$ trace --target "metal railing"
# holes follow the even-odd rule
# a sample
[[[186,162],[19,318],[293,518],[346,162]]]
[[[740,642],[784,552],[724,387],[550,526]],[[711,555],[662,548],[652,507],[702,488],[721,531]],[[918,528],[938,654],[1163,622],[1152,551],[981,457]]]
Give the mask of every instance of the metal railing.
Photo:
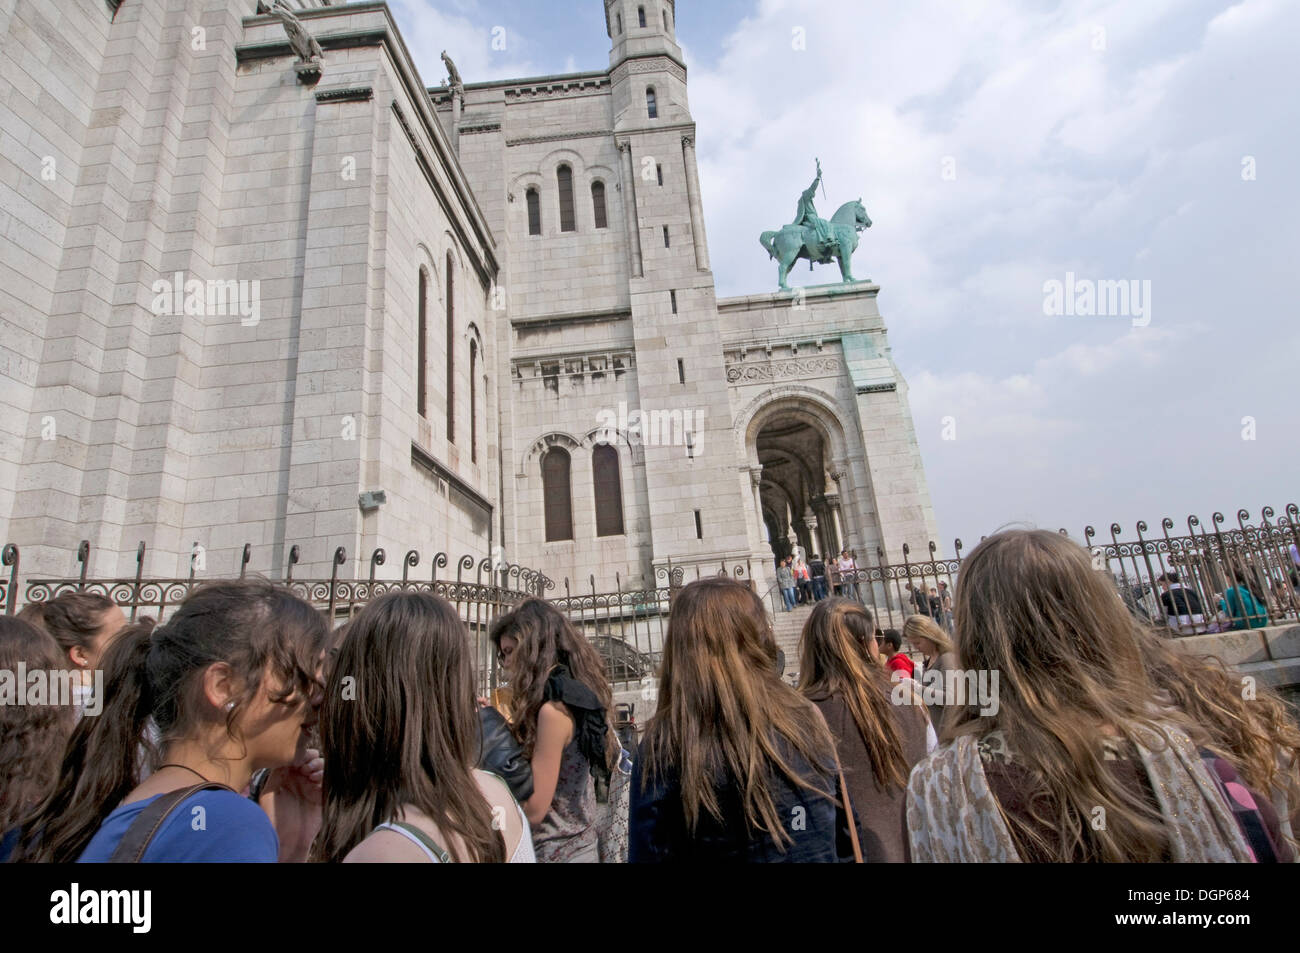
[[[1160,536],[1152,536],[1145,520],[1135,524],[1136,538],[1120,539],[1125,531],[1117,522],[1109,526],[1110,543],[1100,539],[1094,526],[1085,526],[1081,542],[1093,555],[1095,569],[1111,573],[1122,598],[1136,617],[1155,624],[1169,624],[1171,613],[1177,634],[1188,635],[1300,621],[1300,507],[1293,503],[1285,506],[1285,515],[1276,519],[1273,507],[1264,506],[1256,523],[1245,508],[1236,512],[1237,526],[1231,526],[1222,512],[1215,512],[1206,525],[1195,515],[1186,518],[1186,534],[1170,535],[1176,524],[1167,517],[1160,521]],[[939,558],[935,542],[928,543],[929,559],[912,562],[910,545],[902,546],[903,563],[885,563],[883,551],[876,550],[876,562],[842,574],[832,561],[826,564],[833,590],[848,582],[855,584],[859,600],[872,610],[882,628],[898,627],[917,610],[934,616],[930,595],[941,580],[954,596],[961,571],[963,542],[956,538],[953,558]],[[1189,594],[1170,596],[1168,607],[1162,599],[1167,584],[1160,579],[1172,573]],[[1182,612],[1199,604],[1201,613]]]
[[[655,569],[653,588],[622,588],[622,573],[614,573],[615,590],[598,593],[594,575],[588,577],[588,593],[574,591],[567,576],[562,581],[563,596],[555,594],[556,582],[541,572],[515,564],[493,564],[492,559],[465,555],[453,561],[444,552],[436,553],[424,578],[414,576],[423,559],[416,549],[404,554],[400,578],[379,578],[378,570],[388,562],[383,548],[371,552],[368,576],[363,579],[340,578],[340,569],[349,562],[345,548],[339,546],[333,554],[330,579],[297,579],[293,573],[301,558],[301,546],[293,545],[281,583],[321,610],[337,626],[357,614],[370,601],[390,591],[408,589],[430,592],[450,602],[467,625],[473,643],[478,689],[485,694],[499,687],[501,674],[487,635],[493,620],[528,597],[545,598],[562,611],[598,647],[614,690],[640,684],[655,674],[661,657],[669,607],[674,593],[683,586],[691,569],[697,579],[705,573],[703,566],[668,563]],[[79,574],[66,578],[31,578],[20,584],[20,549],[12,544],[4,546],[2,561],[8,573],[0,577],[0,606],[11,615],[23,605],[50,601],[66,591],[83,591],[103,595],[123,610],[133,622],[142,613],[163,620],[194,588],[218,577],[203,576],[197,556],[191,555],[189,575],[183,578],[146,577],[147,545],[142,541],[137,548],[135,576],[128,578],[90,578],[87,573],[91,552],[89,541],[82,541],[77,552]],[[751,582],[749,562],[728,564],[723,560],[715,573]],[[244,544],[238,577],[246,577],[252,546]],[[456,574],[442,573],[452,565]]]

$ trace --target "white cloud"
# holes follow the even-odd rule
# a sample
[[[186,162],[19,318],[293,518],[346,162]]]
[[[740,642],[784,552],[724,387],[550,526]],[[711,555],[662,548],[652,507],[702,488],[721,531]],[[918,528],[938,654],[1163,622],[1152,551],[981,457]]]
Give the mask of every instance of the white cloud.
[[[819,156],[825,171],[824,215],[860,194],[873,220],[854,259],[855,274],[881,282],[880,300],[898,363],[906,375],[940,527],[977,536],[1012,518],[1052,525],[1161,517],[1295,498],[1293,362],[1300,349],[1290,276],[1299,257],[1300,161],[1300,62],[1292,49],[1300,28],[1300,5],[1264,0],[1192,6],[1174,1],[1068,0],[1045,11],[1012,2],[873,4],[770,0],[735,27],[712,69],[692,68],[691,87],[712,261],[720,295],[773,289],[776,269],[756,243],[757,233],[788,220]],[[1123,319],[1052,319],[1042,315],[1042,284],[1068,271],[1085,278],[1151,280],[1153,323],[1133,330]],[[834,266],[791,272],[795,285],[835,281]],[[1242,441],[1240,419],[1249,413],[1259,421],[1257,441]],[[939,420],[957,415],[959,440],[941,441]],[[1242,181],[1241,162],[1249,154],[1258,165],[1258,181]],[[807,51],[790,49],[793,26],[806,29]],[[941,176],[944,156],[955,162],[956,179]]]

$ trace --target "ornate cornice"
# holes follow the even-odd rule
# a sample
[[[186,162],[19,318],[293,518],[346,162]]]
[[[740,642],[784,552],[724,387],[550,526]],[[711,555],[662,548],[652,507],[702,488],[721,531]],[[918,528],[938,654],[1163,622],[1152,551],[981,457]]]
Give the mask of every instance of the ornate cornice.
[[[770,360],[760,363],[731,363],[726,366],[726,376],[728,383],[756,382],[765,382],[826,376],[843,372],[843,361],[835,357],[812,357],[803,359]]]

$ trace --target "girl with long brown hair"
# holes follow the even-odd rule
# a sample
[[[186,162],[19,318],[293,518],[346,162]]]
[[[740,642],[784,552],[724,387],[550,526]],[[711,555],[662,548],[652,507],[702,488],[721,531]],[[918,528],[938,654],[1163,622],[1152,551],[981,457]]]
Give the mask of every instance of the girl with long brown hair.
[[[479,724],[475,708],[475,689],[467,627],[448,603],[430,594],[410,591],[381,595],[352,620],[332,664],[321,714],[321,737],[325,760],[325,798],[321,831],[313,847],[312,860],[352,862],[526,862],[534,860],[528,824],[505,783],[496,776],[473,769],[478,756]]]
[[[668,621],[656,711],[647,725],[632,776],[629,859],[633,862],[695,861],[830,862],[837,861],[837,774],[834,741],[817,708],[777,675],[777,645],[762,602],[747,586],[729,578],[711,577],[695,581],[676,593]]]
[[[1136,626],[1108,576],[1093,570],[1088,552],[1056,532],[1010,530],[986,538],[963,562],[955,615],[958,654],[965,669],[998,675],[996,705],[968,704],[949,714],[941,731],[941,747],[914,770],[908,786],[908,824],[913,860],[966,861],[1249,861],[1252,855],[1229,809],[1188,735],[1186,719],[1153,703],[1154,690],[1143,665]]]
[[[558,609],[539,599],[529,599],[494,621],[489,633],[510,687],[510,725],[533,771],[533,793],[522,805],[533,830],[533,841],[539,862],[599,862],[598,803],[607,801],[611,775],[617,764],[620,747],[612,725],[612,692],[599,654]]]
[[[904,792],[909,771],[927,754],[927,717],[923,705],[894,703],[892,679],[879,663],[873,615],[859,603],[843,597],[833,597],[816,604],[802,631],[799,691],[815,703],[826,720],[835,742],[859,831],[862,854],[866,862],[904,862],[907,858]]]
[[[43,703],[13,704],[14,699],[0,699],[0,861],[6,860],[19,839],[21,818],[49,794],[57,781],[65,745],[75,723],[74,706],[59,703],[59,698],[47,697]],[[0,672],[13,676],[22,664],[28,673],[43,672],[47,678],[57,678],[72,664],[52,636],[21,619],[0,614]]]
[[[260,806],[240,794],[257,770],[311,764],[307,741],[320,694],[319,669],[328,629],[320,612],[288,590],[263,581],[211,582],[195,587],[164,625],[130,624],[113,641],[103,656],[105,690],[101,714],[80,720],[67,747],[56,788],[24,823],[20,859],[57,862],[110,860],[126,844],[138,844],[130,858],[146,861],[266,861],[302,859],[315,831],[310,785],[284,784],[277,794],[277,826]],[[206,823],[199,830],[190,824],[200,806]],[[147,727],[152,723],[160,740],[156,749]]]

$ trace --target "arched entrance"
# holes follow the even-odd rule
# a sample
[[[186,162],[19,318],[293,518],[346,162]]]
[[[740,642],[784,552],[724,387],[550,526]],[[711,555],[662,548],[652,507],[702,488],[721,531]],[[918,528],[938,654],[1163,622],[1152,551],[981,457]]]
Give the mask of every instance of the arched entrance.
[[[775,408],[763,416],[754,436],[754,449],[762,473],[758,486],[761,509],[773,557],[779,560],[797,550],[806,558],[815,553],[824,556],[847,546],[836,487],[830,475],[833,453],[823,421],[802,407]]]

